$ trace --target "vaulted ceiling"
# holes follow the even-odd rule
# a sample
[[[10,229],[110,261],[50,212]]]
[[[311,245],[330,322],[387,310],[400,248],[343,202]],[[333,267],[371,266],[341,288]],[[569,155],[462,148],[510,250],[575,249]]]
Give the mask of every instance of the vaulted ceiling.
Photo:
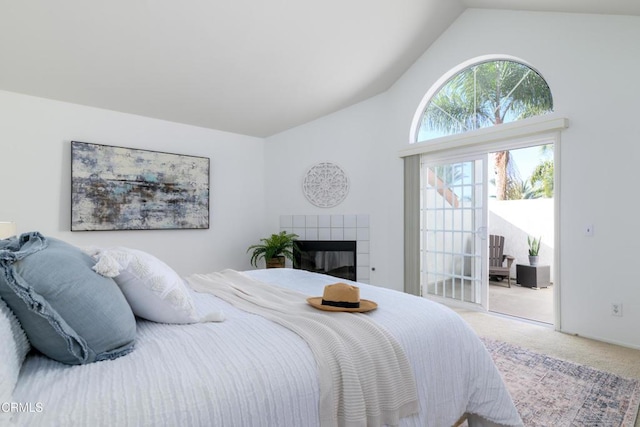
[[[80,0],[0,0],[0,89],[15,92],[254,136],[266,137],[338,110],[387,90],[466,8],[485,8],[640,15],[640,2],[633,0],[431,0],[248,0],[112,0],[103,2]]]

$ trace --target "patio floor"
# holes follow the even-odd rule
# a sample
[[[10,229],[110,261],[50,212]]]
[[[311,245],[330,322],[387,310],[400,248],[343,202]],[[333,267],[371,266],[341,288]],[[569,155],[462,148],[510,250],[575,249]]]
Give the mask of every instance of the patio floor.
[[[545,323],[553,324],[554,320],[554,309],[553,296],[554,292],[553,285],[546,288],[531,288],[521,286],[512,281],[510,289],[505,282],[498,282],[490,281],[489,292],[489,311],[523,318]]]

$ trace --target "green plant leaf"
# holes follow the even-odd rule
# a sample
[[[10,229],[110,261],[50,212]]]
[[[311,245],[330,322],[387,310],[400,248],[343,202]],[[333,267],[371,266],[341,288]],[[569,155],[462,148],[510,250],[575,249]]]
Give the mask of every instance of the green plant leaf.
[[[531,236],[528,236],[527,238],[529,249],[529,255],[532,256],[538,256],[540,247],[541,240],[541,236],[537,239],[535,238],[531,238]]]
[[[257,267],[257,263],[262,257],[266,260],[280,256],[284,256],[292,261],[294,260],[293,250],[296,245],[295,240],[299,236],[296,234],[283,231],[277,234],[273,234],[269,237],[260,239],[260,244],[251,245],[247,250],[247,252],[253,251],[251,257],[251,264],[255,267]]]

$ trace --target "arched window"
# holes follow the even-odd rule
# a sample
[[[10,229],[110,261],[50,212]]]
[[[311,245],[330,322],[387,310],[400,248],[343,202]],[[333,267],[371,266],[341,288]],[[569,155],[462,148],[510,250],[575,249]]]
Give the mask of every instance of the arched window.
[[[442,85],[428,101],[419,121],[415,141],[417,142],[510,122],[544,114],[553,111],[553,101],[548,84],[535,70],[524,64],[513,60],[492,60],[474,64],[455,74]]]

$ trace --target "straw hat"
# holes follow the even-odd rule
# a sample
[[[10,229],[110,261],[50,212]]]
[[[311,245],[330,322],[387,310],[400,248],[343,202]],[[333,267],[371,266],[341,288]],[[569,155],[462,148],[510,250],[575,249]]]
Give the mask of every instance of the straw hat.
[[[358,287],[339,282],[337,283],[325,286],[323,296],[321,297],[311,297],[306,300],[310,305],[318,309],[328,311],[357,312],[365,312],[377,308],[377,304],[372,301],[360,299]]]

